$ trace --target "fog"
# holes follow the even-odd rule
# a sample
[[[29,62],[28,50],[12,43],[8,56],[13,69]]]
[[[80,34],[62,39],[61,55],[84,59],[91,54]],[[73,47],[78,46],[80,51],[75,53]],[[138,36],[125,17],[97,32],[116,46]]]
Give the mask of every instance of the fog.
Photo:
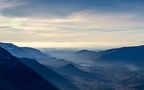
[[[44,64],[45,65],[51,65],[49,64],[54,65],[59,65],[57,64],[61,65],[65,65],[69,63],[74,63],[78,65],[79,65],[84,68],[84,67],[95,66],[101,66],[106,67],[104,66],[111,67],[115,67],[113,66],[126,68],[131,71],[133,71],[141,69],[137,66],[131,63],[120,61],[115,61],[117,60],[113,61],[107,61],[109,62],[105,61],[95,61],[88,59],[86,59],[82,57],[78,57],[76,56],[76,52],[80,51],[78,50],[80,49],[52,49],[48,48],[50,49],[41,49],[42,52],[48,54],[52,57],[56,57],[55,58],[64,60],[66,61],[60,61],[57,63],[56,61],[50,62],[46,60],[47,61],[41,61],[40,63]],[[97,51],[99,50],[94,50]]]
[[[131,71],[139,70],[141,69],[136,66],[131,64],[126,64],[126,66],[125,67],[129,69]]]
[[[78,49],[46,49],[48,50],[44,49],[45,50],[41,49],[42,52],[48,54],[52,57],[56,57],[58,59],[62,59],[73,62],[79,64],[84,64],[82,63],[90,64],[94,61],[85,60],[80,58],[75,57],[75,53],[80,50]]]
[[[143,64],[141,68],[141,66],[139,62],[134,60],[120,59],[112,59],[112,60],[108,58],[104,59],[100,59],[94,58],[98,55],[102,56],[105,53],[97,52],[95,49],[95,52],[90,52],[93,50],[87,51],[87,50],[67,49],[43,49],[45,50],[40,50],[44,53],[48,54],[49,56],[57,58],[57,60],[46,60],[40,61],[40,63],[53,70],[61,74],[76,85],[85,89],[81,89],[83,90],[133,90],[130,88],[134,88],[133,86],[137,84],[140,84],[140,86],[142,81],[143,83],[143,78],[142,76],[144,75],[143,70]],[[105,89],[100,89],[102,88],[107,88]],[[112,55],[110,56],[115,57],[117,56],[112,56]],[[84,86],[87,85],[87,87]],[[96,89],[92,89],[95,88],[96,87]],[[109,53],[108,56],[110,55]],[[97,85],[99,86],[95,86],[96,85]],[[128,87],[131,86],[133,87]],[[132,89],[135,90],[137,89]]]

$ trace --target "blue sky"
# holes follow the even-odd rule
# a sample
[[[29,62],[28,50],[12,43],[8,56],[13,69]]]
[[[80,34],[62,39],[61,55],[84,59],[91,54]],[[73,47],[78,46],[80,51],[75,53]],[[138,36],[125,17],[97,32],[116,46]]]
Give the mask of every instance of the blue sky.
[[[110,46],[112,47],[117,46],[121,46],[140,45],[144,43],[144,6],[144,0],[1,0],[0,3],[0,41],[5,42],[42,42],[66,42],[77,43],[80,48],[80,42],[86,45],[82,46],[84,47],[88,45],[88,43],[94,47],[99,46]]]

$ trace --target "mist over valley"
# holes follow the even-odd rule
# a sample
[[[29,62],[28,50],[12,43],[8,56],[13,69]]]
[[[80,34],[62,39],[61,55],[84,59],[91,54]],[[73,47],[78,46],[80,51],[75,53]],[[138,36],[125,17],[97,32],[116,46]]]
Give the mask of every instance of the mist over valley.
[[[29,47],[19,47],[13,44],[9,43],[0,43],[0,46],[12,54],[18,61],[19,62],[23,64],[41,77],[45,80],[53,85],[57,88],[61,90],[121,90],[141,90],[143,89],[144,81],[143,79],[144,75],[144,69],[143,65],[144,61],[144,55],[143,57],[144,51],[144,46],[137,46],[127,47],[117,48],[105,50],[96,51],[88,50],[65,49],[48,49],[50,48],[44,49],[37,49]],[[6,60],[7,59],[11,58],[9,56],[5,56]],[[1,87],[5,88],[2,83],[1,85],[0,83]],[[12,86],[17,87],[13,83]],[[4,64],[8,67],[7,63]],[[1,59],[1,63],[5,63],[2,61]],[[18,68],[22,66],[16,66]],[[0,82],[3,83],[3,80]],[[7,72],[6,70],[5,73]]]

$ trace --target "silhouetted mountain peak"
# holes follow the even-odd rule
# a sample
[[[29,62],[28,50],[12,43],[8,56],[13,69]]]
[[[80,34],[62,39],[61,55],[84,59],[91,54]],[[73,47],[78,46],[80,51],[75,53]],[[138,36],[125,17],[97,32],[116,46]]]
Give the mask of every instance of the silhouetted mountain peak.
[[[88,54],[92,54],[97,53],[95,51],[83,50],[77,52],[74,54],[83,54],[81,55]]]
[[[60,59],[58,60],[57,61],[65,62],[67,60],[62,59]]]
[[[64,66],[66,68],[77,68],[72,64],[70,63]]]
[[[70,63],[66,65],[60,68],[59,67],[57,71],[61,73],[67,74],[71,76],[71,75],[74,76],[82,77],[89,78],[95,78],[95,76],[94,76],[88,72],[86,72],[80,69],[73,65],[73,64]]]
[[[81,50],[76,53],[80,53],[91,52],[89,50]]]

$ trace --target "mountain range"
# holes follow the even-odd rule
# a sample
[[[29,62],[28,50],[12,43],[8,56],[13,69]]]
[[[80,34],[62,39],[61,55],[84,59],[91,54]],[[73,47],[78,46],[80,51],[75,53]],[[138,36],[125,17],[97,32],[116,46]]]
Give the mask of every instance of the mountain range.
[[[57,59],[36,49],[28,47],[19,47],[14,45],[10,43],[0,43],[0,90],[79,90],[79,88],[82,90],[143,90],[144,80],[143,81],[144,72],[143,74],[144,69],[142,68],[144,64],[143,65],[144,59],[144,45],[140,46],[123,47],[119,48],[110,49],[102,51],[100,51],[94,52],[96,51],[83,50],[76,52],[71,52],[66,54],[67,51],[63,53],[59,52],[53,52],[57,55],[59,54],[65,56],[66,60],[65,59],[61,58]],[[86,61],[90,61],[93,63],[91,64]],[[103,64],[98,65],[101,61],[102,63]],[[119,62],[122,62],[126,64],[122,64]],[[42,64],[38,63],[42,61]],[[108,64],[110,65],[105,65],[104,63]],[[70,58],[71,59],[67,61],[68,58],[69,59]],[[113,63],[113,62],[117,62],[118,63]],[[77,63],[74,62],[79,62]]]
[[[58,59],[48,54],[46,54],[37,49],[29,47],[19,47],[11,43],[2,43],[1,41],[0,46],[9,52],[13,55],[20,58],[28,58],[35,59],[39,62],[43,64],[53,65],[54,67],[54,65],[56,66],[63,65],[67,65],[65,64],[69,63],[69,61],[62,59]]]
[[[28,67],[15,57],[13,56],[7,51],[0,47],[0,90],[60,90],[58,89],[52,84],[39,75],[34,71]]]
[[[75,55],[78,59],[79,58],[86,60],[99,61],[117,61],[132,62],[136,62],[134,63],[140,62],[144,62],[144,45],[140,46],[125,47],[112,49],[110,49],[108,50],[95,52],[93,51],[84,50],[76,52]]]
[[[2,46],[8,50],[10,51],[9,52],[0,47],[0,66],[0,73],[3,73],[1,74],[0,75],[0,88],[4,88],[0,90],[59,90],[57,89],[64,90],[80,90],[68,80],[66,79],[61,75],[52,70],[47,67],[44,66],[38,62],[34,59],[29,59],[35,57],[38,59],[38,57],[45,58],[49,60],[49,56],[44,54],[38,50],[33,48],[25,47],[18,47],[12,44],[8,43],[1,43],[1,45],[0,46]],[[14,56],[9,53],[10,52],[15,55],[15,56]],[[6,89],[8,88],[5,86],[10,86],[10,88]],[[17,56],[20,56],[18,57],[14,57]],[[7,66],[8,68],[8,69],[6,68]],[[21,58],[24,57],[26,58]],[[12,68],[12,72],[11,70]]]
[[[13,55],[17,57],[25,58],[25,57],[29,58],[33,58],[38,60],[42,60],[47,58],[51,59],[49,58],[53,59],[47,54],[45,54],[38,50],[33,48],[27,47],[19,47],[11,43],[0,43],[0,46],[11,53]]]

